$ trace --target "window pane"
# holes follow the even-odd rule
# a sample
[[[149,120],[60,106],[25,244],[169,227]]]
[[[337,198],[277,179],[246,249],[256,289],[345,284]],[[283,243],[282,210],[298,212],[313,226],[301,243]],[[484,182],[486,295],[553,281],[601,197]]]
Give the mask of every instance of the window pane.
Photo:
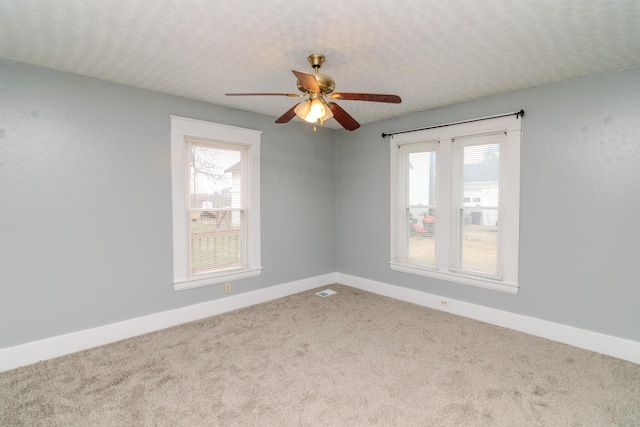
[[[191,144],[189,148],[190,152],[189,230],[190,240],[190,254],[189,273],[194,274],[235,267],[244,266],[243,249],[246,235],[245,216],[242,194],[242,152],[237,149],[228,149],[215,146]]]
[[[461,237],[459,250],[460,268],[465,271],[483,273],[496,276],[501,274],[498,267],[498,223],[500,184],[500,147],[498,143],[465,146],[463,153],[463,193],[459,220]]]
[[[431,151],[409,153],[407,168],[408,172],[407,199],[409,203],[406,209],[407,225],[408,229],[407,238],[407,261],[431,267],[436,267],[435,246],[436,197],[435,193],[436,185],[436,153]]]
[[[435,233],[434,229],[435,217],[435,212],[432,210],[433,215],[421,215],[420,220],[413,216],[409,216],[408,248],[408,261],[432,267],[436,266],[435,249]]]
[[[235,214],[240,218],[244,217],[244,211],[219,210],[207,215],[203,215],[196,219],[192,218],[190,225],[191,246],[190,267],[190,273],[195,274],[215,270],[242,266],[243,226],[233,226],[231,219]]]
[[[417,130],[392,136],[390,140],[391,180],[391,253],[390,266],[392,270],[513,293],[517,293],[518,281],[520,158],[521,123],[518,116],[505,116]]]
[[[190,196],[189,207],[198,209],[232,207],[232,199],[241,200],[240,167],[241,153],[237,150],[232,150],[200,145],[190,145]]]

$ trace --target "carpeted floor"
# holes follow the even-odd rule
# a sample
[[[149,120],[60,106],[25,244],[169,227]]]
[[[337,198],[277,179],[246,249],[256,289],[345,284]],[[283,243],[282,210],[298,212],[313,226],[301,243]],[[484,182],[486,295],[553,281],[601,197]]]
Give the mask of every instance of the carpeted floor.
[[[324,298],[314,295],[319,289],[40,363],[0,374],[0,426],[313,426],[477,426],[640,426],[640,365],[635,364],[528,335],[334,284],[335,295]]]

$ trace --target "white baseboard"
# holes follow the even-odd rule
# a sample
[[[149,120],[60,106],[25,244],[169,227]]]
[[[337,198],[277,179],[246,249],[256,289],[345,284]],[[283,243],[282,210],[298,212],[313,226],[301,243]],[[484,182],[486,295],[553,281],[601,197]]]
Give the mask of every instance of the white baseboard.
[[[544,338],[640,364],[640,342],[620,338],[548,321],[452,299],[372,280],[340,273],[336,273],[336,281],[341,284],[396,299],[443,311]],[[446,301],[446,306],[440,302]]]
[[[330,273],[194,305],[149,315],[7,348],[0,349],[0,372],[65,355],[117,341],[265,302],[308,290],[337,283],[385,296],[466,317],[533,335],[640,364],[640,342],[628,340],[590,331],[444,297],[341,273]],[[440,304],[443,300],[447,302],[447,306]]]
[[[172,310],[166,311],[54,337],[7,348],[0,349],[0,372],[58,357],[132,337],[212,316],[272,300],[319,287],[336,283],[336,273],[331,273],[313,277],[210,301]]]

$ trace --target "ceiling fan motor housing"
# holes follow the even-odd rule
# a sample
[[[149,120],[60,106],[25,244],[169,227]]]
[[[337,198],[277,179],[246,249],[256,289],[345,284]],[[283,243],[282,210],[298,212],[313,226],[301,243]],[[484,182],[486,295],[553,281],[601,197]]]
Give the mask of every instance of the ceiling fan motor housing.
[[[321,54],[310,54],[307,59],[315,71],[314,77],[315,77],[318,85],[322,94],[329,94],[333,92],[335,88],[335,81],[329,76],[317,73],[319,69],[325,61],[325,56]],[[304,93],[308,93],[308,90],[302,86],[301,82],[298,79],[297,86],[300,91]]]
[[[330,76],[316,73],[314,76],[318,84],[321,93],[325,94],[329,94],[333,92],[335,88],[335,82]],[[298,88],[301,92],[305,93],[308,91],[301,84],[298,79],[296,83]]]

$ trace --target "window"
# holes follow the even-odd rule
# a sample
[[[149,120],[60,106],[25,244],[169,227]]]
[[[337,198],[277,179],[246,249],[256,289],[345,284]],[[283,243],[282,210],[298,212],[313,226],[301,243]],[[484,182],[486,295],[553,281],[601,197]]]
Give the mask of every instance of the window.
[[[395,135],[391,136],[391,269],[399,271],[514,293],[518,288],[520,122],[517,117],[509,116]]]
[[[171,116],[173,235],[174,290],[180,290],[226,282],[256,276],[261,273],[260,258],[260,170],[260,132],[252,130],[179,117]]]

